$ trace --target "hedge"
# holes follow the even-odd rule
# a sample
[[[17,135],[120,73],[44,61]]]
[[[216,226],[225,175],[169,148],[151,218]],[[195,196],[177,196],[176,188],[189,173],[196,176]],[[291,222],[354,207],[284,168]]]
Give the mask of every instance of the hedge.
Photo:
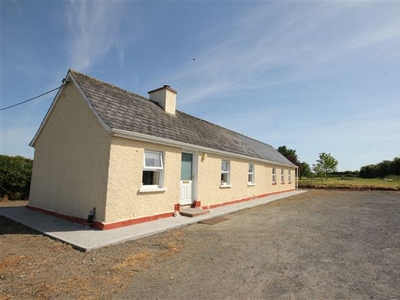
[[[14,200],[19,199],[24,200],[29,198],[29,194],[33,161],[31,159],[20,156],[14,156],[0,155],[0,191],[1,199],[10,200]]]

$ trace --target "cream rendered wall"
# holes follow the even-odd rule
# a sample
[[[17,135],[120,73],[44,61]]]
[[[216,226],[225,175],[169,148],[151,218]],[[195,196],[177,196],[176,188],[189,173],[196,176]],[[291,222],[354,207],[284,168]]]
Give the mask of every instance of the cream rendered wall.
[[[113,137],[111,144],[109,174],[107,198],[106,215],[105,222],[108,223],[150,216],[157,214],[168,213],[174,211],[174,205],[179,203],[180,181],[181,149],[116,137]],[[159,192],[138,192],[142,184],[142,178],[144,150],[163,151],[164,173],[164,186],[167,191]]]
[[[208,154],[202,162],[201,155],[199,156],[198,177],[198,195],[197,200],[200,201],[202,206],[208,206],[266,194],[280,192],[295,189],[295,172],[292,167],[292,181],[290,185],[286,180],[285,184],[281,184],[280,179],[280,171],[281,167],[276,166],[277,170],[277,185],[272,185],[272,166],[255,162]],[[221,187],[220,181],[221,175],[221,160],[226,160],[230,161],[230,187]],[[248,185],[248,163],[254,163],[254,178],[255,186]],[[283,167],[285,170],[285,178],[287,178],[287,171],[290,167]]]
[[[111,144],[106,213],[105,223],[110,223],[144,217],[166,213],[173,213],[174,205],[179,203],[180,193],[180,174],[182,149],[123,138],[113,137]],[[248,186],[248,167],[249,161],[236,159],[210,154],[202,160],[202,153],[199,153],[197,171],[197,193],[195,200],[200,200],[203,207],[261,195],[295,189],[294,180],[295,176],[294,169],[292,169],[292,183],[281,184],[279,180],[276,185],[272,185],[272,166],[253,162],[255,169],[255,186]],[[139,192],[142,183],[143,159],[145,150],[161,151],[164,155],[164,186],[167,191],[157,192]],[[221,165],[221,159],[230,160],[231,180],[231,187],[227,188],[220,187]],[[280,175],[280,167],[276,167],[278,175]],[[284,168],[286,177],[288,168]],[[277,181],[281,177],[277,175]]]
[[[110,136],[94,115],[74,85],[71,83],[64,87],[56,102],[54,107],[34,145],[35,149],[30,197],[29,205],[71,216],[86,218],[91,208],[96,207],[96,220],[102,221],[104,219],[110,142]]]
[[[175,204],[179,203],[180,191],[181,148],[172,147],[115,137],[111,137],[90,109],[72,82],[63,88],[35,144],[35,153],[29,205],[71,216],[85,218],[92,207],[96,207],[96,221],[111,223],[159,214],[173,212]],[[210,154],[202,160],[201,152],[198,158],[196,185],[197,194],[194,200],[202,201],[202,207],[265,194],[295,189],[295,168],[292,169],[292,183],[280,184],[280,167],[276,165],[277,175],[277,184],[272,186],[272,165],[253,162],[255,169],[255,186],[248,186],[248,161]],[[144,149],[164,152],[164,185],[166,192],[139,192],[142,182]],[[230,161],[231,188],[220,188],[221,166],[221,159]],[[285,180],[287,177],[287,168],[285,168]]]
[[[295,189],[295,179],[296,172],[295,168],[283,167],[282,166],[266,165],[267,167],[268,178],[267,182],[271,183],[270,184],[270,190],[273,192],[280,192],[288,190],[292,190]],[[272,168],[276,168],[276,184],[272,184]],[[284,181],[282,184],[281,179],[281,170],[284,169]],[[291,181],[289,184],[288,179],[288,170],[291,170]]]

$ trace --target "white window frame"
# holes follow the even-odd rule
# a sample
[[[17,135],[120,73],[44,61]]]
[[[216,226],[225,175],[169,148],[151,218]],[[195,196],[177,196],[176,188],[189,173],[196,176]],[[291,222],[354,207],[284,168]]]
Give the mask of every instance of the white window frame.
[[[292,170],[288,169],[288,182],[290,185],[291,181],[291,171]]]
[[[255,175],[254,177],[255,172],[255,168],[254,164],[250,163],[249,162],[248,169],[248,186],[254,186],[255,184],[255,179],[254,181]]]
[[[151,170],[149,171],[156,170],[162,170],[163,168],[163,153],[159,151],[147,150],[144,151],[143,161],[143,165],[145,170]],[[160,161],[159,166],[150,165],[146,165],[146,154],[153,155],[157,155]]]
[[[231,187],[230,182],[230,161],[226,160],[222,160],[221,163],[221,183],[220,187]],[[226,177],[226,180],[224,181],[223,177]],[[227,166],[226,167],[226,168],[223,167]]]
[[[272,170],[272,184],[276,184],[277,183],[276,180],[276,168],[273,167]]]
[[[158,177],[158,184],[145,184],[142,181],[142,185],[139,191],[142,192],[151,192],[164,191],[166,190],[163,185],[164,185],[164,154],[162,151],[146,150],[145,149],[143,156],[143,165],[142,180],[144,172],[153,172],[157,173]],[[155,165],[147,164],[146,158],[146,154],[153,156],[157,154],[159,162]]]
[[[282,167],[281,172],[281,184],[284,184],[285,183],[284,170]]]

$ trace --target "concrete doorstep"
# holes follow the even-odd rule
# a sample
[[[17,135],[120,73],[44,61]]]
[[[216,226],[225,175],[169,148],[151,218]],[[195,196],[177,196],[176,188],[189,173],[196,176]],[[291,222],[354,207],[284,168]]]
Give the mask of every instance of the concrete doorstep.
[[[184,208],[186,209],[181,209],[179,212],[181,216],[190,217],[196,217],[202,215],[209,214],[210,212],[210,210],[204,210],[200,208]]]
[[[0,215],[22,224],[50,237],[72,245],[73,247],[82,251],[86,251],[124,242],[159,233],[168,230],[184,226],[217,217],[222,216],[238,211],[264,204],[296,195],[306,192],[305,190],[297,190],[268,196],[253,200],[230,205],[222,206],[209,210],[190,209],[189,214],[190,218],[179,215],[175,217],[167,218],[115,229],[105,230],[100,230],[92,228],[88,228],[81,224],[75,223],[48,215],[33,211],[24,207],[6,207],[0,208]]]

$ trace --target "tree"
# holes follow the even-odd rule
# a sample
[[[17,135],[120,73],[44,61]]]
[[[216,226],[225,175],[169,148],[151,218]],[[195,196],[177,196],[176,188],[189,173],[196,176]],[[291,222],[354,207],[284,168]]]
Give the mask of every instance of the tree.
[[[374,178],[375,174],[373,168],[374,170],[374,165],[368,165],[360,168],[360,177],[363,178]]]
[[[277,150],[291,162],[294,164],[298,167],[298,172],[300,180],[303,176],[307,177],[311,176],[311,170],[309,164],[305,162],[300,162],[296,153],[296,150],[292,149],[288,149],[285,145],[278,147]]]
[[[400,175],[400,157],[395,157],[392,161],[386,160],[383,161],[377,164],[373,164],[364,166],[360,168],[360,177],[365,178],[374,178],[379,177],[384,178],[385,176],[394,175]]]
[[[300,166],[301,163],[298,160],[297,153],[296,155],[296,150],[292,149],[289,149],[285,146],[279,146],[277,150],[291,162],[297,166]]]
[[[392,169],[393,175],[400,175],[400,157],[395,157],[392,162]]]
[[[314,165],[314,171],[318,177],[326,177],[329,173],[336,172],[337,170],[338,160],[331,156],[331,155],[332,154],[323,152],[319,154],[319,158],[316,165]]]
[[[312,173],[311,170],[310,166],[309,164],[305,162],[301,162],[300,166],[299,167],[299,176],[301,180],[303,176],[306,177],[310,177]]]

